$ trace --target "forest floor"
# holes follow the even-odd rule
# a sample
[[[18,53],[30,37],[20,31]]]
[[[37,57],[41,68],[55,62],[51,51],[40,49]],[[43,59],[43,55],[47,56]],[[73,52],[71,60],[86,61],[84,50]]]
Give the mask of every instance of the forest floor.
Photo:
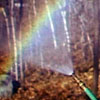
[[[0,99],[1,100],[89,100],[86,95],[83,91],[78,85],[72,77],[63,75],[58,73],[54,72],[39,68],[40,67],[33,67],[26,71],[26,77],[24,81],[23,83],[22,81],[22,85],[20,89],[19,87],[18,93],[12,96],[10,99],[6,98]],[[90,87],[93,87],[93,68],[90,68],[90,69],[86,71],[84,68],[84,70],[80,72],[80,71],[78,72],[77,70],[76,75],[78,75],[81,80],[91,89],[93,89]],[[99,93],[98,97],[100,97],[100,83],[99,86]]]

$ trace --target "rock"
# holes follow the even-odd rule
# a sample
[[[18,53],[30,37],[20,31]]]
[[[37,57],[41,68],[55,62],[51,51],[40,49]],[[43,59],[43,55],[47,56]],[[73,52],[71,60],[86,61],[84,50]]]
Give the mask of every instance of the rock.
[[[19,87],[20,89],[20,82],[18,81],[14,80],[12,81],[13,89],[13,94],[17,93],[18,89]]]
[[[2,75],[0,75],[0,97],[11,97],[12,93],[12,87],[13,89],[12,82],[11,76],[4,74]]]

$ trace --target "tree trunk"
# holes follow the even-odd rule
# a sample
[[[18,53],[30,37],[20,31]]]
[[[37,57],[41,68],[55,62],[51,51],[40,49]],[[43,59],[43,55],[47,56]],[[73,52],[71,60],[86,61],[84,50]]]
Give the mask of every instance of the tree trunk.
[[[55,50],[57,47],[58,47],[56,38],[55,31],[52,18],[51,16],[50,9],[48,3],[48,2],[49,1],[45,0],[47,12],[48,12],[48,17],[50,24],[50,28],[51,26],[53,40]]]
[[[98,85],[99,71],[99,53],[100,39],[100,16],[99,3],[100,0],[95,0],[94,3],[94,9],[95,15],[94,13],[96,20],[97,18],[97,30],[95,34],[94,46],[93,50],[94,58],[93,57],[94,61],[94,93],[97,94],[98,90]]]
[[[11,5],[11,9],[10,7],[11,15],[10,14],[11,23],[11,27],[12,27],[11,29],[12,35],[13,44],[14,48],[13,46],[14,50],[14,64],[16,77],[16,80],[18,80],[18,74],[17,61],[17,49],[16,36],[15,28],[14,19],[14,0],[12,0],[10,1]]]

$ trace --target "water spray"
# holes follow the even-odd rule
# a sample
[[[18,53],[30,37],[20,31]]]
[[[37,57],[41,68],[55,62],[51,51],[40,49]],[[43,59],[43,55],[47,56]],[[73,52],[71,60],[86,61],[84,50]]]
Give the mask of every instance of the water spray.
[[[82,82],[75,74],[76,73],[72,74],[72,76],[74,79],[78,84],[84,91],[91,100],[98,100],[95,94]]]

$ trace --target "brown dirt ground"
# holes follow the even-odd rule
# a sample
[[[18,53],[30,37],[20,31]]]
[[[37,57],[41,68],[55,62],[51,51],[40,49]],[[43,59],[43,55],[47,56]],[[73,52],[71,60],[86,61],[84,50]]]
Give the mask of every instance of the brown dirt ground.
[[[7,99],[9,98],[4,98],[0,99],[1,100],[89,100],[86,95],[82,90],[83,89],[80,89],[78,85],[73,78],[69,76],[65,76],[61,74],[54,72],[39,68],[40,67],[33,67],[26,71],[26,74],[24,82],[22,82],[22,85],[20,89],[19,87],[18,93],[14,95],[11,98]],[[76,76],[77,74],[83,82],[84,81],[89,88],[92,89],[91,86],[92,88],[93,82],[93,68],[90,68],[86,73],[86,70],[81,72],[76,72]],[[100,97],[100,91],[97,93],[99,94],[98,97]],[[99,91],[100,89],[100,84],[99,86]]]

